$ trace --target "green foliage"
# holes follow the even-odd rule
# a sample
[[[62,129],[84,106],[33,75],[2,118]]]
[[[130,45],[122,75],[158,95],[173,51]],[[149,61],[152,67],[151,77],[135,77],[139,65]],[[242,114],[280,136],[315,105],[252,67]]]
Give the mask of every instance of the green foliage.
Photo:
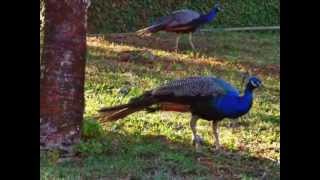
[[[57,150],[51,150],[47,152],[45,152],[45,157],[48,163],[48,164],[52,165],[56,165],[60,157],[60,152]]]
[[[84,120],[82,131],[82,138],[86,139],[95,138],[99,138],[102,134],[103,131],[101,126],[96,120],[91,118],[92,119],[88,119],[88,118]]]
[[[76,152],[80,154],[82,156],[99,155],[107,152],[110,148],[110,140],[103,137],[103,130],[101,125],[93,118],[85,118],[82,129],[82,141],[78,144],[75,147]]]
[[[149,24],[158,17],[166,15],[175,10],[186,8],[196,10],[203,13],[208,12],[216,1],[208,0],[195,1],[189,0],[127,0],[113,1],[97,0],[92,2],[88,12],[88,24],[89,32],[95,33],[100,32],[123,32],[134,31]],[[220,1],[224,8],[223,12],[219,14],[215,22],[207,26],[212,27],[220,27],[243,26],[257,26],[280,25],[280,0],[243,0],[239,1],[229,0]]]
[[[255,179],[251,177],[246,175],[242,175],[241,178],[241,180],[252,180]]]
[[[93,140],[83,141],[81,142],[75,146],[76,152],[80,154],[81,156],[100,155],[104,153],[106,153],[110,150],[111,146],[109,142],[110,141],[95,139],[91,139]]]

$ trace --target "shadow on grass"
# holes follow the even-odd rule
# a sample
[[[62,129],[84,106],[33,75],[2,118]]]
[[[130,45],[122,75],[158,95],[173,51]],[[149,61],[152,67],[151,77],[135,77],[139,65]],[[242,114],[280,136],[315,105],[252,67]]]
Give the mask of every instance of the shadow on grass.
[[[240,179],[246,177],[254,178],[279,179],[279,165],[272,160],[260,157],[255,157],[245,150],[239,151],[231,151],[225,148],[221,154],[210,149],[211,144],[207,144],[203,145],[202,153],[196,153],[193,146],[189,143],[190,139],[187,138],[175,141],[168,140],[167,137],[160,135],[144,135],[140,134],[139,130],[132,132],[125,131],[122,127],[121,123],[110,123],[103,132],[102,136],[84,140],[83,147],[77,161],[65,162],[51,166],[45,163],[42,164],[41,169],[42,177],[52,178],[58,176],[62,178],[70,177],[95,178],[118,179],[116,178],[139,179],[155,179],[159,178],[170,179],[174,178],[181,179],[189,179],[198,178],[209,179],[221,177],[225,179]],[[93,119],[91,116],[86,119]]]

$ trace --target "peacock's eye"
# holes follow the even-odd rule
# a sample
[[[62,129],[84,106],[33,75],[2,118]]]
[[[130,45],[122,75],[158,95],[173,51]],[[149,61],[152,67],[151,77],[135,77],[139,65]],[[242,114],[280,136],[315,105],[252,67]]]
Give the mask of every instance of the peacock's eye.
[[[254,87],[258,87],[259,86],[259,82],[256,82],[252,80],[251,83]]]

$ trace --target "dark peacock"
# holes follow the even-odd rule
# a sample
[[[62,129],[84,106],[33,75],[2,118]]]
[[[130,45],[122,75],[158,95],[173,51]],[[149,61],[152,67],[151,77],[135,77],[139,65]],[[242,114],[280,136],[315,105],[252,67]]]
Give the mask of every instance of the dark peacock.
[[[215,145],[218,150],[220,146],[218,134],[218,122],[225,118],[235,119],[247,113],[251,109],[253,101],[253,90],[261,86],[261,80],[253,76],[248,79],[244,93],[242,95],[231,85],[222,79],[214,77],[191,77],[179,80],[174,80],[163,86],[144,92],[141,96],[133,98],[126,104],[103,108],[99,110],[100,115],[100,119],[102,122],[113,121],[126,117],[128,115],[138,111],[144,110],[148,112],[163,111],[191,112],[192,116],[190,123],[193,136],[192,140],[196,147],[204,141],[198,136],[196,128],[197,120],[201,118],[212,122],[213,133],[215,140]]]
[[[154,33],[160,31],[173,32],[178,33],[178,35],[176,39],[176,51],[178,50],[178,46],[180,37],[180,34],[185,33],[189,33],[189,42],[193,50],[195,50],[195,47],[192,41],[192,33],[196,31],[200,26],[213,21],[217,15],[218,12],[222,10],[222,9],[219,3],[218,3],[206,14],[201,14],[192,10],[185,9],[172,12],[169,16],[162,17],[157,20],[150,26],[143,29],[137,31],[138,35],[141,35]]]

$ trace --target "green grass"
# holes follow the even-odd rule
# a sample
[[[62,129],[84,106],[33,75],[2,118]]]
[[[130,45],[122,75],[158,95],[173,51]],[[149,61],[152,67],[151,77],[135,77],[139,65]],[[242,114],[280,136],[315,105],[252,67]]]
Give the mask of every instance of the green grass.
[[[127,178],[136,179],[213,179],[221,176],[227,179],[253,179],[261,177],[264,173],[268,179],[279,179],[280,168],[277,162],[280,157],[280,114],[279,43],[279,33],[215,33],[208,36],[198,34],[194,38],[201,50],[197,53],[191,53],[186,37],[182,42],[180,53],[171,52],[175,41],[174,36],[160,34],[147,38],[141,39],[131,34],[110,34],[103,38],[88,38],[88,48],[85,93],[86,102],[83,135],[83,140],[76,148],[78,152],[78,160],[67,162],[58,162],[55,153],[41,154],[41,179],[123,179]],[[97,109],[104,106],[108,106],[126,102],[131,98],[141,94],[145,90],[155,87],[169,80],[196,75],[217,75],[230,82],[242,91],[241,83],[241,75],[248,70],[263,79],[264,87],[256,91],[254,104],[250,113],[236,121],[233,129],[229,120],[222,121],[220,127],[220,140],[227,154],[218,154],[210,148],[213,142],[210,123],[204,120],[199,121],[198,128],[199,133],[205,140],[202,154],[195,153],[191,143],[191,131],[189,127],[190,114],[185,114],[169,112],[159,112],[151,114],[140,112],[131,115],[120,121],[102,125],[98,124],[95,118]]]

